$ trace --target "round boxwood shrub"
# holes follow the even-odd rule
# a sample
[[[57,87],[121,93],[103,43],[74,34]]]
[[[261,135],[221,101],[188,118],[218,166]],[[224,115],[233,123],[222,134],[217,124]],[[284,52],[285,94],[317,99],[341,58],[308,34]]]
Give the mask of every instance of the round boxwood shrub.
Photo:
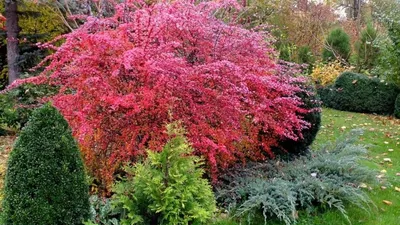
[[[88,187],[85,176],[83,163],[76,143],[71,134],[71,131],[67,123],[57,110],[47,103],[46,105],[34,111],[27,125],[22,131],[9,158],[5,182],[5,198],[3,204],[4,216],[6,225],[56,225],[64,225],[82,224],[82,221],[87,218],[89,212]]]
[[[384,114],[392,114],[394,111],[394,106],[399,90],[396,85],[382,81],[376,78],[371,78],[364,75],[350,72],[343,72],[338,78],[332,86],[329,86],[324,89],[319,91],[319,93],[324,104],[328,107],[340,110],[347,111],[371,113]]]
[[[318,86],[317,89],[317,93],[323,105],[329,107],[329,101],[330,101],[333,88],[333,85],[329,85],[325,86]]]
[[[396,99],[395,104],[394,115],[396,118],[400,118],[400,94],[399,94]]]
[[[321,106],[321,102],[318,97],[316,90],[313,86],[303,87],[303,91],[298,93],[297,96],[301,98],[303,103],[303,108],[308,110],[315,109],[305,115],[303,119],[312,125],[308,128],[301,131],[303,138],[296,141],[288,139],[281,141],[278,148],[276,149],[275,154],[282,155],[302,155],[307,153],[310,145],[312,144],[320,128],[321,122],[321,113],[319,109]]]

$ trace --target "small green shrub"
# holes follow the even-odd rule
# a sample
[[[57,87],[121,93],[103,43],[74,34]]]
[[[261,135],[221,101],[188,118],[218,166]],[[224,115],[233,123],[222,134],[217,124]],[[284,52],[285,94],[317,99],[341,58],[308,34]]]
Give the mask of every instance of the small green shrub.
[[[324,48],[323,53],[323,60],[327,62],[329,61],[333,61],[337,60],[341,61],[343,60],[347,61],[349,59],[351,51],[350,39],[349,37],[342,28],[336,28],[330,32],[325,42],[326,44],[326,48]]]
[[[0,125],[3,125],[12,128],[17,128],[21,127],[21,124],[25,124],[28,120],[28,116],[27,115],[26,110],[22,110],[15,107],[16,103],[12,96],[9,94],[0,94]]]
[[[379,48],[377,47],[375,42],[377,38],[377,31],[370,22],[366,28],[362,31],[360,36],[360,40],[356,42],[355,47],[357,55],[356,54],[357,68],[358,72],[365,71],[369,71],[374,68],[377,62],[377,60],[379,56]]]
[[[11,128],[15,128],[20,129],[24,127],[33,111],[35,109],[42,105],[38,100],[44,97],[52,95],[57,88],[44,85],[40,85],[24,84],[12,90],[7,91],[6,93],[0,94],[0,125],[4,125]]]
[[[371,113],[386,114],[392,114],[394,110],[395,101],[399,91],[396,85],[384,82],[376,78],[370,78],[364,75],[349,72],[345,72],[338,77],[333,86],[329,86],[319,92],[321,99],[326,106],[336,109],[346,111]]]
[[[321,113],[320,111],[321,103],[316,92],[316,89],[312,86],[304,87],[303,91],[298,93],[298,97],[302,99],[303,104],[303,108],[309,110],[316,109],[305,115],[303,119],[311,125],[310,127],[301,131],[303,138],[296,141],[292,140],[285,140],[280,142],[278,150],[274,152],[283,155],[302,155],[307,153],[309,147],[313,142],[320,128],[321,122]],[[284,151],[278,151],[282,149]]]
[[[354,145],[355,140],[360,136],[354,130],[349,137],[335,143],[324,146],[310,156],[304,156],[292,161],[286,162],[277,160],[260,163],[250,163],[245,167],[239,167],[227,172],[224,181],[217,189],[217,199],[221,206],[229,209],[232,215],[239,218],[244,218],[250,220],[263,216],[265,224],[269,217],[278,219],[288,224],[296,223],[299,209],[311,213],[327,208],[334,208],[340,211],[344,217],[348,219],[345,206],[351,204],[368,211],[374,205],[368,196],[359,186],[363,184],[377,184],[376,173],[358,163],[368,151],[362,146]]]
[[[122,225],[143,224],[149,225],[156,224],[167,225],[172,224],[177,225],[200,224],[206,224],[212,216],[215,210],[215,199],[211,187],[206,179],[202,178],[204,171],[198,167],[202,164],[200,158],[191,155],[192,149],[187,142],[182,133],[175,128],[176,137],[173,138],[166,144],[161,152],[147,151],[148,157],[143,163],[138,163],[133,167],[128,166],[125,168],[129,177],[116,184],[114,188],[113,205],[117,208],[123,209],[122,217],[121,221]]]
[[[396,118],[400,118],[400,94],[399,94],[396,99],[395,104],[394,114]]]
[[[279,59],[286,61],[293,61],[293,53],[295,48],[296,47],[290,44],[281,44],[277,46],[277,47],[279,51]]]
[[[83,219],[87,219],[89,208],[88,186],[85,179],[84,168],[82,160],[76,143],[72,136],[71,131],[67,123],[57,110],[48,104],[34,111],[27,125],[22,131],[9,158],[5,181],[5,195],[3,206],[5,220],[4,224],[9,225],[55,225],[53,224],[65,225],[82,224]]]
[[[397,22],[395,23],[391,22],[387,23],[390,19],[385,22],[387,27],[387,33],[380,33],[377,37],[375,41],[375,46],[379,47],[379,54],[375,66],[371,72],[376,76],[384,78],[400,87],[400,50],[400,26]]]
[[[298,48],[297,55],[297,62],[302,64],[303,63],[309,64],[310,65],[314,64],[315,60],[315,58],[312,52],[310,47],[308,46],[302,46]]]

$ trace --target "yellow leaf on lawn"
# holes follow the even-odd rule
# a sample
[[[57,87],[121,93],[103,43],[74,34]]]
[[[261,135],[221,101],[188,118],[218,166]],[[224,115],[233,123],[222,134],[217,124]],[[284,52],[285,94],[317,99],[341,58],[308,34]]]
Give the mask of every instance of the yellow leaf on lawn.
[[[360,183],[359,187],[362,188],[367,188],[368,186],[364,183]]]
[[[384,162],[391,162],[393,161],[389,158],[384,158],[384,160],[383,158]]]
[[[383,203],[387,205],[392,205],[393,203],[391,201],[383,200]]]

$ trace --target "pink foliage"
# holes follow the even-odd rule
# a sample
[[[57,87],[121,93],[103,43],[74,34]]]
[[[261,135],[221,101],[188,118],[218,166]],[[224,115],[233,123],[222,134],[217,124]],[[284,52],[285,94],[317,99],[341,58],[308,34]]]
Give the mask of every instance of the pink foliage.
[[[98,179],[109,185],[112,181],[114,172],[123,162],[136,160],[144,155],[146,149],[160,150],[168,138],[165,132],[166,124],[179,120],[187,131],[187,135],[197,154],[205,158],[211,176],[216,179],[219,171],[237,162],[243,162],[248,159],[261,160],[273,156],[271,149],[281,138],[299,139],[301,129],[309,125],[298,116],[307,112],[301,108],[301,101],[295,95],[300,89],[296,84],[302,79],[280,75],[274,52],[265,34],[247,30],[233,24],[227,24],[214,17],[215,10],[226,3],[207,2],[195,5],[186,1],[164,2],[147,5],[131,1],[117,5],[115,17],[101,19],[92,18],[74,32],[65,36],[65,42],[43,63],[49,63],[39,79],[61,87],[60,92],[51,99],[66,118],[78,139],[88,167]]]

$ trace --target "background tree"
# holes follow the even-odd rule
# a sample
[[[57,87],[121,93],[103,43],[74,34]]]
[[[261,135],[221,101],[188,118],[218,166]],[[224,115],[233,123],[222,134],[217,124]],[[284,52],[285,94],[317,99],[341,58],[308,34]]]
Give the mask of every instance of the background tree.
[[[379,56],[379,49],[376,45],[377,34],[377,30],[375,29],[371,23],[369,24],[368,24],[366,28],[361,32],[360,39],[355,45],[357,61],[357,68],[358,72],[364,71],[368,71],[374,68],[376,61]]]
[[[49,50],[40,48],[35,44],[40,43],[44,43],[64,33],[66,33],[67,29],[58,15],[52,8],[43,4],[39,4],[33,1],[27,0],[20,0],[18,3],[18,26],[20,27],[20,31],[18,35],[18,51],[19,55],[16,61],[20,76],[26,76],[28,73],[30,77],[35,74],[34,72],[29,70],[40,62],[45,56],[49,54]],[[0,72],[0,89],[3,89],[8,82],[7,77],[8,70],[7,65],[7,59],[6,54],[0,54],[0,65],[4,68]],[[7,44],[6,39],[6,32],[0,32],[0,52],[6,53]],[[0,11],[5,11],[5,3],[3,0],[0,4]]]
[[[342,28],[336,28],[330,32],[326,39],[324,48],[323,53],[323,57],[324,61],[331,61],[338,60],[343,63],[347,63],[351,53],[351,48],[349,36],[344,32]]]
[[[241,22],[250,27],[268,24],[268,28],[276,39],[276,46],[282,54],[280,58],[291,61],[297,61],[299,47],[304,46],[308,46],[314,55],[320,55],[323,47],[326,32],[330,30],[334,25],[338,23],[337,18],[331,4],[325,3],[318,3],[305,1],[285,0],[281,1],[275,0],[257,0],[249,2],[249,5],[241,16]]]
[[[7,47],[5,42],[0,42],[0,68],[2,68],[0,71],[0,90],[2,90],[8,83],[8,78],[6,70],[7,64],[7,56],[6,58],[7,52]],[[5,34],[6,29],[5,28],[5,23],[6,19],[0,12],[0,35],[6,37],[6,32]]]
[[[18,65],[19,51],[19,39],[18,34],[19,36],[20,29],[18,25],[18,13],[17,15],[18,7],[17,0],[5,0],[6,21],[7,39],[7,54],[8,76],[8,83],[10,84],[14,81],[19,78],[19,69]]]
[[[373,74],[396,84],[400,87],[400,17],[400,2],[396,0],[385,0],[379,1],[376,0],[372,1],[374,13],[374,17],[376,21],[382,24],[386,30],[386,33],[379,35],[375,44],[379,47],[380,53],[376,66],[373,70]]]
[[[53,12],[57,14],[66,27],[71,31],[77,28],[84,22],[85,18],[89,16],[101,18],[106,17],[112,16],[114,12],[114,8],[116,4],[124,0],[38,0],[38,2],[48,7],[53,10]]]
[[[357,20],[359,19],[361,15],[362,7],[365,1],[363,0],[333,0],[334,4],[335,2],[335,7],[339,10],[345,10],[346,14],[347,17],[353,19],[353,20]]]

